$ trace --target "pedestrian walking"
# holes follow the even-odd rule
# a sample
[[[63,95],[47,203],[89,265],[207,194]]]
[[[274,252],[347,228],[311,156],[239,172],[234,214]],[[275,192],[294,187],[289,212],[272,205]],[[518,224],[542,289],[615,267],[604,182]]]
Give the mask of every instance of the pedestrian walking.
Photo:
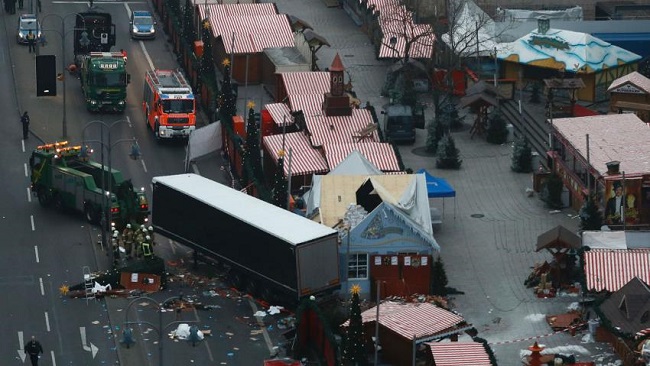
[[[16,12],[16,0],[9,0],[10,8],[10,14],[15,14]]]
[[[30,30],[26,37],[28,42],[29,52],[30,54],[33,50],[34,54],[36,51],[35,44],[36,46],[36,35]]]
[[[27,111],[25,111],[21,118],[21,121],[23,133],[23,140],[28,139],[29,131],[30,118]]]
[[[24,10],[23,9],[24,0],[18,0],[18,7],[20,10]]]
[[[43,349],[39,341],[36,340],[34,336],[32,336],[30,341],[26,344],[24,348],[24,352],[29,355],[32,366],[38,366],[38,361],[41,356],[39,355],[43,353]]]

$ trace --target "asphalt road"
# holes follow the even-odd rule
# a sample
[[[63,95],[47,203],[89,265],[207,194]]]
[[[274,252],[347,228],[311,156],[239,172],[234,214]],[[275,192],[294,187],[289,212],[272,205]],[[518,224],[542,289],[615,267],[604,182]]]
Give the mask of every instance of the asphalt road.
[[[58,95],[54,97],[36,97],[35,56],[14,41],[18,15],[0,14],[6,37],[0,37],[0,67],[7,72],[0,73],[0,83],[5,91],[0,101],[6,126],[0,153],[4,187],[0,192],[0,232],[4,233],[0,261],[0,288],[4,295],[0,305],[3,321],[4,342],[0,342],[0,365],[29,364],[20,349],[33,334],[42,342],[45,352],[40,363],[46,365],[101,365],[112,364],[135,365],[158,364],[158,337],[155,329],[159,321],[157,309],[136,300],[128,312],[129,321],[137,321],[141,324],[134,326],[136,344],[127,351],[119,342],[129,304],[134,299],[113,299],[90,301],[60,296],[59,289],[64,284],[71,286],[82,282],[82,267],[87,266],[93,271],[108,269],[108,258],[97,241],[100,230],[87,224],[80,215],[63,213],[41,207],[36,197],[29,194],[29,173],[27,167],[30,151],[40,144],[63,140],[64,124],[69,142],[77,144],[84,140],[95,149],[95,161],[100,159],[102,146],[107,159],[110,152],[113,167],[132,180],[135,187],[144,187],[150,198],[152,176],[183,173],[184,143],[157,143],[145,123],[141,106],[142,85],[145,71],[153,67],[167,69],[178,67],[165,35],[159,27],[156,41],[130,41],[128,30],[129,12],[135,10],[150,10],[147,2],[94,2],[99,8],[112,14],[117,31],[117,44],[114,50],[125,49],[128,54],[128,70],[131,75],[126,113],[111,115],[92,114],[86,111],[78,80],[65,72],[66,104],[64,117],[63,83],[58,83]],[[179,288],[173,285],[164,292],[149,295],[158,303],[183,291],[212,306],[214,310],[183,313],[181,320],[196,321],[201,329],[211,329],[213,336],[195,347],[167,339],[167,333],[176,327],[174,313],[162,313],[163,329],[164,361],[167,365],[212,364],[247,365],[260,364],[269,354],[279,335],[272,328],[268,337],[264,337],[259,324],[253,316],[255,305],[247,297],[205,297],[201,292],[214,288],[227,288],[227,284],[215,281],[201,288]],[[40,54],[57,55],[57,71],[72,63],[72,38],[75,13],[87,10],[86,2],[44,0],[40,17],[48,44],[38,49]],[[188,256],[187,249],[162,239],[156,250],[166,258],[176,259]],[[26,109],[31,116],[30,139],[22,141],[19,116]],[[128,156],[132,137],[137,138],[143,158],[134,162]],[[66,46],[66,54],[62,55],[62,40]]]

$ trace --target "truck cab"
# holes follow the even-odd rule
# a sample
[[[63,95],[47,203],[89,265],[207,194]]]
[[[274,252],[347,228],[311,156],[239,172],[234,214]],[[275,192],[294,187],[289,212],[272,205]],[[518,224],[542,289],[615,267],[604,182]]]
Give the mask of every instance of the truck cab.
[[[415,127],[412,108],[407,105],[394,104],[386,106],[384,111],[381,112],[384,116],[382,126],[383,135],[385,139],[395,143],[415,143]]]

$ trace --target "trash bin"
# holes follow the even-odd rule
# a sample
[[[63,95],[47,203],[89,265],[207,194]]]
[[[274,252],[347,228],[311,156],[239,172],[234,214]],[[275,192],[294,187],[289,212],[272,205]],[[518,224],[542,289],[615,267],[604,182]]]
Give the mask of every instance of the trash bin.
[[[600,324],[598,319],[592,319],[588,321],[588,325],[589,333],[593,336],[595,337],[597,329],[599,325]]]

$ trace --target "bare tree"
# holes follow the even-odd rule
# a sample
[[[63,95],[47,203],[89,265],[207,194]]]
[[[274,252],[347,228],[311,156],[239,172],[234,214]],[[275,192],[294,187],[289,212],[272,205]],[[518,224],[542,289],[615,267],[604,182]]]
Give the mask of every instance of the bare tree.
[[[379,16],[379,21],[383,36],[381,42],[379,53],[379,58],[388,58],[401,59],[404,63],[408,62],[411,57],[419,59],[429,59],[433,57],[436,37],[434,30],[430,24],[416,24],[413,13],[404,6],[400,5],[391,7],[382,10]]]

